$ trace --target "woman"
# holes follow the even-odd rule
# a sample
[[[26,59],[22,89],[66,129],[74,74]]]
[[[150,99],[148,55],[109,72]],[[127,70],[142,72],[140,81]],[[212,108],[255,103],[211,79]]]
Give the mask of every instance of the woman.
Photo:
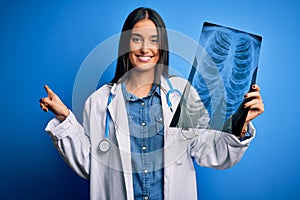
[[[258,86],[253,86],[254,91],[247,94],[246,99],[252,99],[244,105],[250,109],[241,137],[247,132],[251,134],[252,138],[242,141],[234,135],[218,131],[206,129],[200,129],[186,130],[169,127],[173,114],[167,103],[171,102],[175,109],[180,99],[177,94],[171,94],[169,101],[165,94],[173,88],[182,92],[187,82],[178,77],[168,78],[168,50],[167,35],[163,20],[154,10],[147,8],[137,8],[129,14],[124,24],[119,45],[119,55],[116,72],[111,84],[104,85],[87,99],[84,111],[83,125],[79,124],[74,115],[48,86],[44,87],[49,96],[40,100],[40,106],[45,111],[51,110],[57,117],[50,121],[46,128],[64,159],[77,174],[84,178],[90,179],[90,199],[197,199],[196,179],[193,158],[202,166],[224,169],[232,166],[240,160],[254,136],[254,129],[250,121],[263,112],[264,108]],[[202,117],[207,118],[207,114]]]

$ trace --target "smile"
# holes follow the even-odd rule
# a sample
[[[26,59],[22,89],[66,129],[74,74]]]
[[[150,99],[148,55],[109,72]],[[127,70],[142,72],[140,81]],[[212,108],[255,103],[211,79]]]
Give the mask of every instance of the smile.
[[[154,56],[137,56],[138,60],[142,62],[147,62]]]

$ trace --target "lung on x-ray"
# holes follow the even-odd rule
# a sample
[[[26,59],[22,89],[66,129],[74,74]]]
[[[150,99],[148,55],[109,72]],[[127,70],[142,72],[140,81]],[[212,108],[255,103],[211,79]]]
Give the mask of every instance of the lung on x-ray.
[[[193,65],[188,78],[189,82],[186,86],[181,98],[181,100],[170,125],[171,127],[192,128],[210,128],[227,132],[239,135],[246,118],[248,110],[243,108],[244,100],[244,95],[251,90],[251,85],[256,82],[256,76],[258,68],[258,63],[262,40],[262,37],[254,34],[232,28],[205,22],[203,26]]]

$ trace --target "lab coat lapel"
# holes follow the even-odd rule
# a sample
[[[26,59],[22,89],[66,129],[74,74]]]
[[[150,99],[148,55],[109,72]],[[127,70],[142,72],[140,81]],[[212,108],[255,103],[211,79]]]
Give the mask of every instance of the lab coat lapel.
[[[116,133],[115,133],[119,148],[124,175],[124,176],[128,199],[132,199],[133,197],[133,192],[132,188],[133,188],[132,176],[131,155],[130,140],[130,136],[128,124],[127,112],[123,95],[122,90],[121,84],[116,84],[111,88],[111,92],[113,95],[111,103],[108,105],[108,109],[112,120],[114,122]]]
[[[163,113],[164,121],[164,157],[165,175],[169,177],[170,169],[168,166],[172,166],[173,165],[169,165],[180,158],[179,157],[186,151],[186,140],[182,140],[181,135],[178,131],[180,129],[176,128],[169,127],[174,114],[177,108],[180,101],[181,96],[178,93],[174,92],[170,93],[169,98],[171,99],[169,99],[172,105],[172,110],[168,106],[167,101],[166,94],[170,89],[170,87],[167,82],[164,78],[162,78],[161,87],[161,96]],[[183,83],[178,83],[176,84],[180,84],[181,88],[175,86],[177,86],[178,85],[172,83],[172,86],[177,89],[180,89],[181,94],[182,92],[182,88],[184,88],[186,83],[187,82],[181,82]],[[166,188],[165,188],[167,191],[167,186],[165,184]]]
[[[161,77],[161,94],[162,105],[164,120],[164,125],[166,130],[168,130],[168,128],[170,125],[172,119],[179,103],[180,101],[181,96],[178,93],[174,92],[170,93],[169,98],[170,101],[172,105],[171,108],[168,105],[166,96],[167,92],[171,89],[165,77]],[[186,83],[186,82],[182,82],[183,88]],[[173,88],[174,86],[174,84],[171,82],[172,85]],[[177,88],[175,89],[180,89],[178,88]],[[182,92],[181,89],[180,91]],[[170,80],[171,81],[171,78]]]
[[[173,114],[171,110],[172,109],[168,107],[166,96],[167,92],[171,89],[170,88],[167,82],[164,77],[161,77],[161,95],[162,107],[164,120],[164,124],[165,130],[169,127],[171,120],[173,116]],[[171,100],[172,95],[171,93],[170,98],[171,102],[174,103],[172,98]],[[173,109],[176,106],[178,105],[173,105]],[[165,132],[166,134],[166,131]]]

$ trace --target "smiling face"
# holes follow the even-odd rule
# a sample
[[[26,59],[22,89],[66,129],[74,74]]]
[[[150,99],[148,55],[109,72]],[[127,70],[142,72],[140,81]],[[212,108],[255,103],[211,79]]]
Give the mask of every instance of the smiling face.
[[[154,68],[159,59],[159,40],[157,32],[157,29],[155,25],[152,21],[148,19],[144,19],[137,22],[134,26],[131,33],[130,40],[130,45],[129,60],[134,69],[141,71],[153,71],[154,73]]]

